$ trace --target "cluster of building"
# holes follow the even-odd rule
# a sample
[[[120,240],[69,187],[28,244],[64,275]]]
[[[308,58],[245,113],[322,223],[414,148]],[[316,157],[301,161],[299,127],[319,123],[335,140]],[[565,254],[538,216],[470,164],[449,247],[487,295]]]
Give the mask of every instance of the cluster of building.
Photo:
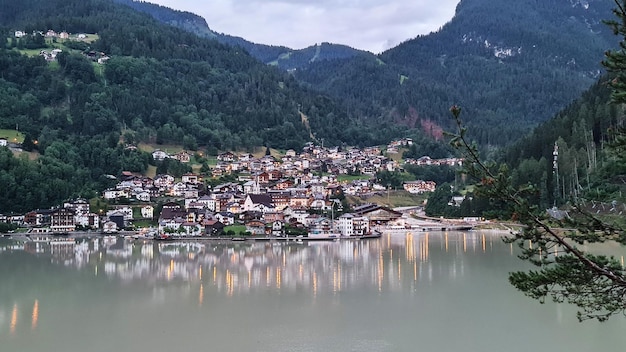
[[[70,33],[63,31],[58,33],[53,30],[49,30],[44,33],[43,31],[33,31],[31,35],[38,35],[42,36],[46,38],[53,38],[66,39],[64,40],[70,39]],[[29,35],[26,31],[18,30],[14,32],[15,38],[21,38]],[[88,38],[87,34],[80,34],[76,35],[76,39],[81,39],[83,40]]]
[[[65,31],[59,32],[52,30],[47,30],[46,32],[40,31],[33,31],[31,35],[34,36],[39,36],[50,39],[72,40],[79,41],[86,41],[90,39],[90,35],[85,33],[71,34]],[[103,52],[90,51],[82,54],[89,59],[100,64],[106,63],[111,58]],[[48,62],[56,61],[57,55],[63,51],[59,48],[55,48],[50,51],[46,50],[40,50],[40,56],[44,57]],[[14,31],[14,38],[22,38],[29,35],[29,34],[21,30]]]
[[[409,158],[405,160],[405,164],[408,164],[420,166],[444,166],[442,165],[451,166],[462,166],[463,159],[459,158],[432,159],[428,156],[424,156],[416,159]]]
[[[131,227],[134,220],[142,219],[156,221],[157,232],[183,236],[220,236],[225,226],[244,225],[248,234],[284,236],[286,227],[340,233],[345,236],[367,234],[374,225],[387,224],[396,225],[402,214],[386,207],[370,204],[354,208],[351,213],[346,213],[340,200],[345,195],[366,196],[387,191],[386,187],[378,183],[374,177],[348,182],[339,182],[337,176],[343,174],[363,174],[372,176],[381,171],[397,171],[400,167],[399,163],[387,157],[379,147],[341,149],[337,147],[326,148],[308,143],[299,155],[291,149],[280,160],[270,155],[257,158],[247,153],[237,154],[230,152],[219,154],[217,165],[210,170],[213,178],[235,173],[238,181],[209,187],[200,175],[189,173],[177,179],[170,175],[158,175],[153,178],[126,172],[119,177],[109,176],[118,180],[115,187],[105,190],[101,196],[111,204],[121,203],[130,205],[110,206],[108,212],[96,214],[89,211],[89,204],[84,200],[75,200],[55,209],[35,210],[24,215],[20,221],[34,232],[67,232],[79,229],[90,229],[114,232]],[[420,180],[405,182],[404,189],[411,193],[433,192],[436,186],[435,182]],[[156,149],[152,154],[155,160],[174,158],[182,162],[189,162],[191,155],[185,151],[172,155]],[[431,160],[430,166],[441,161],[423,158],[419,160]]]

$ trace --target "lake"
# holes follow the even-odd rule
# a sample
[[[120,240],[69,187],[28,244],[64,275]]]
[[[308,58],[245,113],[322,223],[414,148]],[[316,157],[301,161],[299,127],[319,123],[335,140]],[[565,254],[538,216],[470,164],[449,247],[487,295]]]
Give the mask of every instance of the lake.
[[[385,234],[379,239],[326,242],[156,242],[110,237],[44,240],[35,238],[17,240],[0,239],[0,344],[2,351],[269,351],[570,351],[622,351],[626,345],[626,317],[614,316],[607,323],[578,322],[575,308],[569,305],[543,304],[526,297],[507,283],[508,272],[527,267],[517,258],[515,248],[501,241],[501,233],[473,231]],[[626,250],[618,247],[610,249],[623,257]]]

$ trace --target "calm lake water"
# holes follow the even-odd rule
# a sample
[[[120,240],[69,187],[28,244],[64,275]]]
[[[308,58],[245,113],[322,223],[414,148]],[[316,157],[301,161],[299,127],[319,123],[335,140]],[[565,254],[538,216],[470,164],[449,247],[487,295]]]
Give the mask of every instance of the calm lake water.
[[[540,304],[518,292],[507,283],[507,273],[524,267],[511,246],[503,243],[499,234],[487,232],[433,232],[408,234],[385,234],[381,239],[353,241],[296,243],[242,242],[238,243],[182,242],[157,243],[110,238],[82,239],[52,243],[31,241],[0,240],[0,351],[51,351],[308,351],[623,351],[626,346],[626,318],[617,315],[605,323],[577,321],[574,308],[568,305]]]

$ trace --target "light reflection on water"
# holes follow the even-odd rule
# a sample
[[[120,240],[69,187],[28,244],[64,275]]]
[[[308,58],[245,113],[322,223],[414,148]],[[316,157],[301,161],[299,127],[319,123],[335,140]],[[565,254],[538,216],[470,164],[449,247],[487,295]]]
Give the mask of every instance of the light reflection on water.
[[[548,303],[541,305],[517,292],[507,284],[507,273],[522,268],[514,247],[501,241],[501,234],[486,232],[432,232],[428,233],[386,234],[380,239],[331,242],[158,242],[130,240],[115,237],[45,241],[2,241],[0,248],[0,339],[9,351],[108,351],[112,350],[157,351],[174,348],[225,351],[400,351],[461,349],[465,351],[527,351],[523,344],[512,343],[521,331],[537,340],[544,349],[578,351],[617,349],[626,345],[622,332],[626,325],[624,317],[615,317],[605,324],[577,323],[573,307]],[[623,247],[608,249],[623,259]]]

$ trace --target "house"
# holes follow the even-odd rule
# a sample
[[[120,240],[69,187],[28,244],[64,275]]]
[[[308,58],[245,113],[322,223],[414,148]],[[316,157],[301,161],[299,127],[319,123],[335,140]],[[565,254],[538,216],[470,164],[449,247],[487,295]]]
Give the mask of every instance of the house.
[[[120,213],[124,216],[124,220],[129,220],[129,221],[133,219],[133,209],[129,206],[117,206],[116,208],[112,210],[107,212],[107,216],[109,216],[116,212]]]
[[[326,195],[326,187],[321,183],[319,183],[315,182],[317,183],[312,183],[307,187],[309,190],[310,194],[318,195],[319,194]]]
[[[185,201],[185,208],[188,210],[201,210],[206,208],[205,204],[197,201],[197,199],[193,198],[186,198]]]
[[[185,151],[181,151],[181,152],[175,154],[171,157],[182,163],[189,163],[192,155]]]
[[[271,198],[275,208],[279,210],[287,207],[290,205],[291,193],[292,192],[286,191],[269,191],[268,194]]]
[[[14,36],[17,38],[21,38],[27,35],[26,34],[24,31],[18,31],[20,30],[16,31],[15,30]]]
[[[50,229],[54,232],[66,232],[75,230],[75,221],[74,217],[76,212],[72,209],[60,208],[55,210],[50,214],[51,224]]]
[[[145,202],[150,202],[151,197],[151,193],[147,191],[140,191],[142,192],[135,193],[135,197],[138,201]]]
[[[238,201],[234,201],[229,203],[226,205],[226,211],[234,214],[238,214],[243,212],[243,210],[242,203],[241,205]]]
[[[215,214],[215,218],[227,226],[229,225],[233,225],[235,221],[235,215],[231,213],[227,212],[222,212]]]
[[[304,210],[299,209],[299,210],[292,209],[291,207],[286,207],[288,208],[283,209],[283,212],[285,220],[290,223],[299,223],[304,224],[309,214]]]
[[[178,182],[173,185],[173,186],[169,191],[168,195],[175,197],[182,197],[187,189],[187,185],[182,182]]]
[[[197,199],[199,195],[199,193],[198,189],[194,188],[189,188],[184,191],[183,192],[182,196],[186,199]]]
[[[147,219],[152,219],[154,216],[154,207],[150,205],[146,205],[141,208],[141,214],[142,218]]]
[[[198,175],[196,175],[192,173],[190,173],[182,175],[181,180],[183,183],[196,184],[200,181],[199,180]]]
[[[180,228],[183,235],[188,236],[200,236],[204,233],[200,224],[193,222],[186,221],[181,224]]]
[[[117,223],[112,221],[108,221],[103,224],[103,232],[106,233],[114,233],[118,231]]]
[[[120,190],[115,189],[111,190],[108,190],[104,191],[103,197],[108,200],[112,199],[125,198],[130,198],[127,190]]]
[[[460,207],[463,202],[465,199],[465,197],[463,196],[453,196],[448,203],[449,207],[450,206]]]
[[[218,220],[205,220],[200,224],[204,227],[204,231],[205,235],[210,236],[220,236],[223,232],[223,230],[225,226],[223,223]]]
[[[259,211],[263,213],[274,211],[274,205],[272,202],[272,197],[267,194],[248,194],[243,204],[243,211]]]
[[[179,204],[171,202],[163,205],[161,213],[159,219],[162,220],[166,220],[178,218],[185,218],[187,215],[187,213]]]
[[[296,191],[296,192],[292,194],[289,204],[289,207],[296,209],[308,208],[310,202],[309,198],[306,194],[306,192],[300,192]]]
[[[154,179],[152,184],[156,187],[163,189],[171,187],[174,183],[175,179],[173,176],[169,175],[157,175]]]
[[[275,181],[281,179],[283,176],[282,172],[279,170],[278,170],[275,169],[268,172],[270,182],[271,181]]]
[[[326,210],[330,210],[331,207],[329,206],[323,197],[314,197],[314,199],[310,202],[309,207],[312,209],[325,211]]]
[[[285,216],[285,214],[281,212],[269,212],[262,215],[265,222],[270,223],[276,222],[277,221],[284,222]]]
[[[258,183],[258,182],[251,180],[244,183],[243,186],[244,193],[249,194],[259,194],[260,192],[260,187]]]
[[[70,202],[68,202],[64,203],[63,207],[67,209],[71,209],[74,210],[77,215],[80,215],[89,213],[89,209],[90,207],[88,202],[84,199],[77,199],[77,200]]]
[[[436,183],[432,181],[415,180],[417,181],[408,181],[403,183],[403,188],[410,193],[415,194],[419,194],[427,192],[434,192],[436,187]]]
[[[0,138],[0,147],[4,146],[8,146],[8,140],[5,138]]]
[[[265,233],[265,223],[261,221],[257,220],[251,220],[245,224],[246,230],[248,232],[252,234],[253,235],[264,235]]]
[[[99,229],[100,227],[100,218],[97,214],[93,213],[79,214],[77,213],[75,216],[75,224],[78,225],[88,228],[95,229]]]
[[[381,206],[374,204],[366,204],[360,206],[353,209],[354,214],[358,216],[363,216],[368,218],[371,224],[384,224],[400,222],[403,214],[387,207]]]
[[[45,210],[47,209],[41,210],[42,209],[29,212],[24,215],[24,223],[29,226],[40,226],[45,225],[50,223],[52,210]]]
[[[119,212],[118,211],[108,214],[109,222],[111,222],[115,223],[117,231],[125,228],[125,223],[124,219],[125,217],[123,212]]]
[[[176,218],[178,219],[172,219],[160,220],[159,223],[159,232],[165,232],[174,233],[178,232],[182,225],[182,224],[186,222],[186,221],[180,218]]]
[[[199,204],[200,203],[204,204],[206,208],[212,211],[215,211],[216,205],[216,203],[215,198],[208,195],[205,195],[196,200]]]
[[[369,233],[370,229],[369,224],[369,218],[361,216],[356,216],[353,214],[347,213],[349,214],[344,214],[337,219],[336,224],[337,229],[342,235],[346,236],[363,235]]]
[[[235,199],[233,194],[231,193],[226,193],[222,194],[216,194],[215,197],[215,211],[227,211],[228,204],[234,201]]]
[[[260,184],[265,184],[269,183],[270,179],[270,177],[269,173],[265,172],[262,172],[256,176],[256,181]]]
[[[152,156],[155,161],[161,161],[165,159],[170,157],[169,154],[159,149],[155,149],[157,150],[153,151]]]
[[[220,161],[227,162],[231,162],[235,161],[235,155],[231,152],[224,152],[226,153],[222,153],[217,156],[217,160]]]
[[[273,188],[279,190],[284,190],[290,188],[291,188],[295,185],[294,181],[287,179],[281,179],[277,181]]]
[[[271,235],[276,236],[283,236],[284,234],[284,222],[279,220],[277,220],[271,222]]]

